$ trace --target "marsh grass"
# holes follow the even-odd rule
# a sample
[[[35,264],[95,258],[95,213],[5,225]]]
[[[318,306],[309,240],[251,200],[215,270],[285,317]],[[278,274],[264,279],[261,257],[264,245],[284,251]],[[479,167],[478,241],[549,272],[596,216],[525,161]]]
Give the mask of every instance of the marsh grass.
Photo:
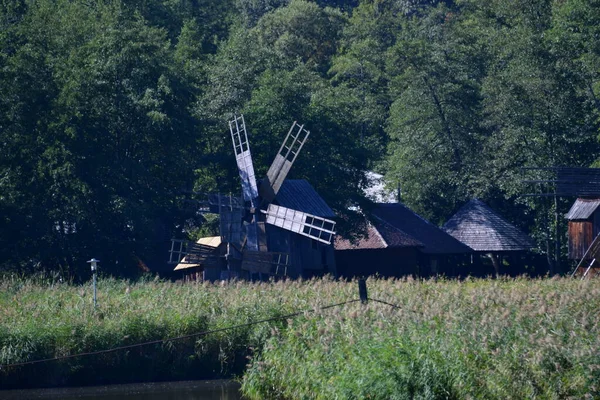
[[[292,399],[569,399],[600,398],[600,280],[547,279],[543,280],[518,279],[514,280],[428,281],[369,280],[370,298],[376,298],[400,305],[400,310],[371,301],[368,305],[353,304],[343,308],[325,311],[294,320],[286,330],[280,331],[269,339],[263,352],[253,360],[243,379],[242,391],[251,399],[269,398]]]
[[[190,339],[99,355],[0,370],[0,388],[213,378],[244,374],[242,388],[248,398],[315,399],[442,399],[599,398],[600,373],[600,280],[540,279],[441,281],[383,280],[368,280],[369,296],[400,305],[400,310],[371,301],[366,306],[358,303],[302,315],[297,318],[249,326]],[[92,307],[91,286],[60,283],[55,279],[27,279],[8,276],[0,280],[0,364],[6,364],[87,352],[216,329],[358,298],[357,282],[339,282],[328,279],[268,283],[184,284],[153,280],[133,282],[111,279],[100,279],[97,310]]]
[[[321,304],[325,301],[344,300],[352,295],[352,290],[344,284],[330,281],[278,282],[273,284],[236,282],[224,284],[185,284],[156,280],[132,282],[107,278],[98,281],[98,308],[93,308],[91,286],[60,283],[54,279],[27,279],[6,275],[0,282],[0,364],[9,364],[94,351],[147,341],[171,338],[244,323],[259,319],[282,315]],[[76,385],[178,379],[198,379],[224,377],[241,374],[254,351],[261,349],[272,328],[283,329],[287,321],[245,327],[180,341],[168,342],[117,352],[0,370],[0,388],[64,385]],[[325,299],[321,295],[323,286],[339,288]]]

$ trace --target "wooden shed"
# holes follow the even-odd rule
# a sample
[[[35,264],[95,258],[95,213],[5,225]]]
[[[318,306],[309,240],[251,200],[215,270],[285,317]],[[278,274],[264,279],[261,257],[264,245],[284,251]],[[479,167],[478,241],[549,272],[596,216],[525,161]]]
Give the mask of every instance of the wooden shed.
[[[574,203],[566,216],[568,220],[568,245],[569,249],[568,253],[569,259],[576,260],[581,260],[587,258],[586,253],[593,241],[600,232],[600,211],[598,208],[600,205],[600,198],[578,198]]]
[[[472,253],[471,249],[412,211],[402,203],[376,203],[369,217],[368,235],[365,239],[354,244],[344,239],[338,239],[335,244],[337,264],[341,275],[345,274],[350,276],[379,274],[385,276],[401,276],[412,275],[424,277],[441,274],[452,276],[461,274],[458,266],[464,262],[465,257]]]
[[[444,224],[443,229],[459,241],[468,246],[476,253],[489,255],[496,274],[501,274],[502,259],[507,256],[525,252],[535,247],[533,240],[526,234],[498,214],[482,201],[478,199],[473,199],[467,203],[453,216]],[[472,273],[477,274],[477,265]],[[477,264],[477,259],[473,264]]]

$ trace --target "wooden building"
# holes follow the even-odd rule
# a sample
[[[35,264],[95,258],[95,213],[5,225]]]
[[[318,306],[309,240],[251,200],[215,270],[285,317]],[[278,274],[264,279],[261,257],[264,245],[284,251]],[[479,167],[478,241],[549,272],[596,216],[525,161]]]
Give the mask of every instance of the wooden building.
[[[338,237],[335,244],[337,265],[340,276],[348,277],[373,275],[377,274],[388,277],[399,277],[409,275],[425,277],[441,274],[449,276],[455,276],[461,273],[459,266],[465,262],[472,250],[414,212],[401,203],[379,203],[374,206],[368,219],[367,236],[355,242]]]
[[[578,198],[566,215],[568,222],[568,253],[569,259],[575,260],[579,260],[583,259],[593,240],[600,232],[600,211],[598,208],[600,205],[600,198],[589,199],[587,198]]]
[[[600,275],[600,198],[578,198],[566,215],[568,222],[568,238],[569,258],[573,260],[580,260],[573,272],[573,276],[580,276],[583,278],[596,276]]]
[[[377,218],[372,218],[372,223],[366,220],[366,234],[354,241],[337,236],[335,241],[336,259],[339,276],[347,278],[358,277],[366,275],[376,275],[384,277],[399,277],[418,274],[419,249],[425,246],[414,238],[389,224]]]
[[[328,274],[337,275],[333,244],[327,244],[295,232],[271,224],[259,223],[259,227],[264,230],[266,243],[270,253],[279,254],[287,260],[289,265],[274,265],[267,263],[258,264],[258,268],[246,269],[238,265],[235,269],[230,267],[235,263],[231,259],[227,262],[228,243],[221,237],[210,237],[202,238],[197,242],[202,248],[204,252],[212,253],[210,248],[214,248],[214,255],[208,258],[206,263],[195,262],[186,255],[175,268],[175,271],[183,271],[185,280],[195,280],[200,279],[212,281],[235,278],[255,280],[265,280],[272,276],[294,278],[308,278]],[[331,219],[335,218],[335,214],[310,184],[305,180],[288,180],[284,181],[272,204],[299,212],[310,214],[317,217]],[[229,251],[240,251],[229,248]],[[265,256],[270,257],[265,251]],[[238,264],[242,262],[240,258]]]
[[[519,255],[535,247],[533,240],[526,234],[500,216],[482,201],[478,199],[473,199],[466,204],[453,216],[447,221],[443,228],[446,232],[470,248],[478,255],[489,255],[492,262],[493,271],[487,271],[480,259],[474,258],[472,264],[471,274],[478,275],[487,275],[493,272],[497,275],[501,273],[510,272],[517,274],[524,272],[518,261]],[[511,271],[503,271],[503,259],[508,257],[512,260]]]

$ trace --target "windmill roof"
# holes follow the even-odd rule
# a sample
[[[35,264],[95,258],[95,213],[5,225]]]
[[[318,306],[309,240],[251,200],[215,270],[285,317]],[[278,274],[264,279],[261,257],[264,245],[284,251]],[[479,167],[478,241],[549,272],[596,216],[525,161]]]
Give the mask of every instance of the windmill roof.
[[[389,248],[412,247],[424,247],[422,243],[399,229],[384,221],[374,216],[373,223],[367,222],[367,235],[353,242],[351,240],[336,236],[334,245],[336,250],[356,250],[379,249]]]
[[[528,250],[535,246],[531,238],[516,227],[504,219],[483,202],[477,199],[473,199],[462,207],[454,216],[447,221],[443,228],[446,232],[476,251],[483,251],[487,252],[498,251],[517,251]]]
[[[470,248],[454,238],[435,225],[426,220],[411,210],[401,203],[388,204],[382,203],[377,203],[372,211],[373,215],[386,222],[420,242],[424,246],[420,249],[423,253],[430,254],[462,254],[472,252]]]
[[[307,181],[303,179],[295,180],[286,179],[283,183],[276,197],[276,201],[278,205],[325,218],[334,218],[336,215],[323,199]]]
[[[578,198],[574,203],[569,211],[566,215],[566,218],[570,220],[588,219],[596,210],[600,204],[600,199],[586,199]]]

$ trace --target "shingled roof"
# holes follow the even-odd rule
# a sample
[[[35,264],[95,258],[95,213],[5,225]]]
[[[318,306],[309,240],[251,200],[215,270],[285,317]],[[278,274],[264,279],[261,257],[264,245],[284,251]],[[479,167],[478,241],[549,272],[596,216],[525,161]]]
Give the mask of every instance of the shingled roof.
[[[584,220],[589,218],[596,210],[600,204],[600,199],[588,199],[578,198],[574,203],[566,215],[567,220]]]
[[[529,250],[535,246],[531,238],[513,225],[502,218],[481,200],[473,199],[462,207],[443,227],[446,232],[476,251],[481,252],[516,251]]]
[[[454,238],[435,225],[429,222],[409,209],[401,203],[377,203],[371,213],[376,217],[392,226],[416,240],[420,242],[424,246],[419,250],[426,254],[461,254],[473,252],[470,248]]]
[[[308,181],[302,179],[298,180],[285,179],[276,197],[276,201],[278,205],[314,215],[325,218],[335,218],[335,214],[322,198],[315,190]]]
[[[378,249],[391,248],[414,247],[425,247],[422,243],[404,232],[388,223],[374,216],[373,223],[367,221],[367,235],[353,242],[340,236],[336,236],[334,246],[336,250],[357,250]]]

